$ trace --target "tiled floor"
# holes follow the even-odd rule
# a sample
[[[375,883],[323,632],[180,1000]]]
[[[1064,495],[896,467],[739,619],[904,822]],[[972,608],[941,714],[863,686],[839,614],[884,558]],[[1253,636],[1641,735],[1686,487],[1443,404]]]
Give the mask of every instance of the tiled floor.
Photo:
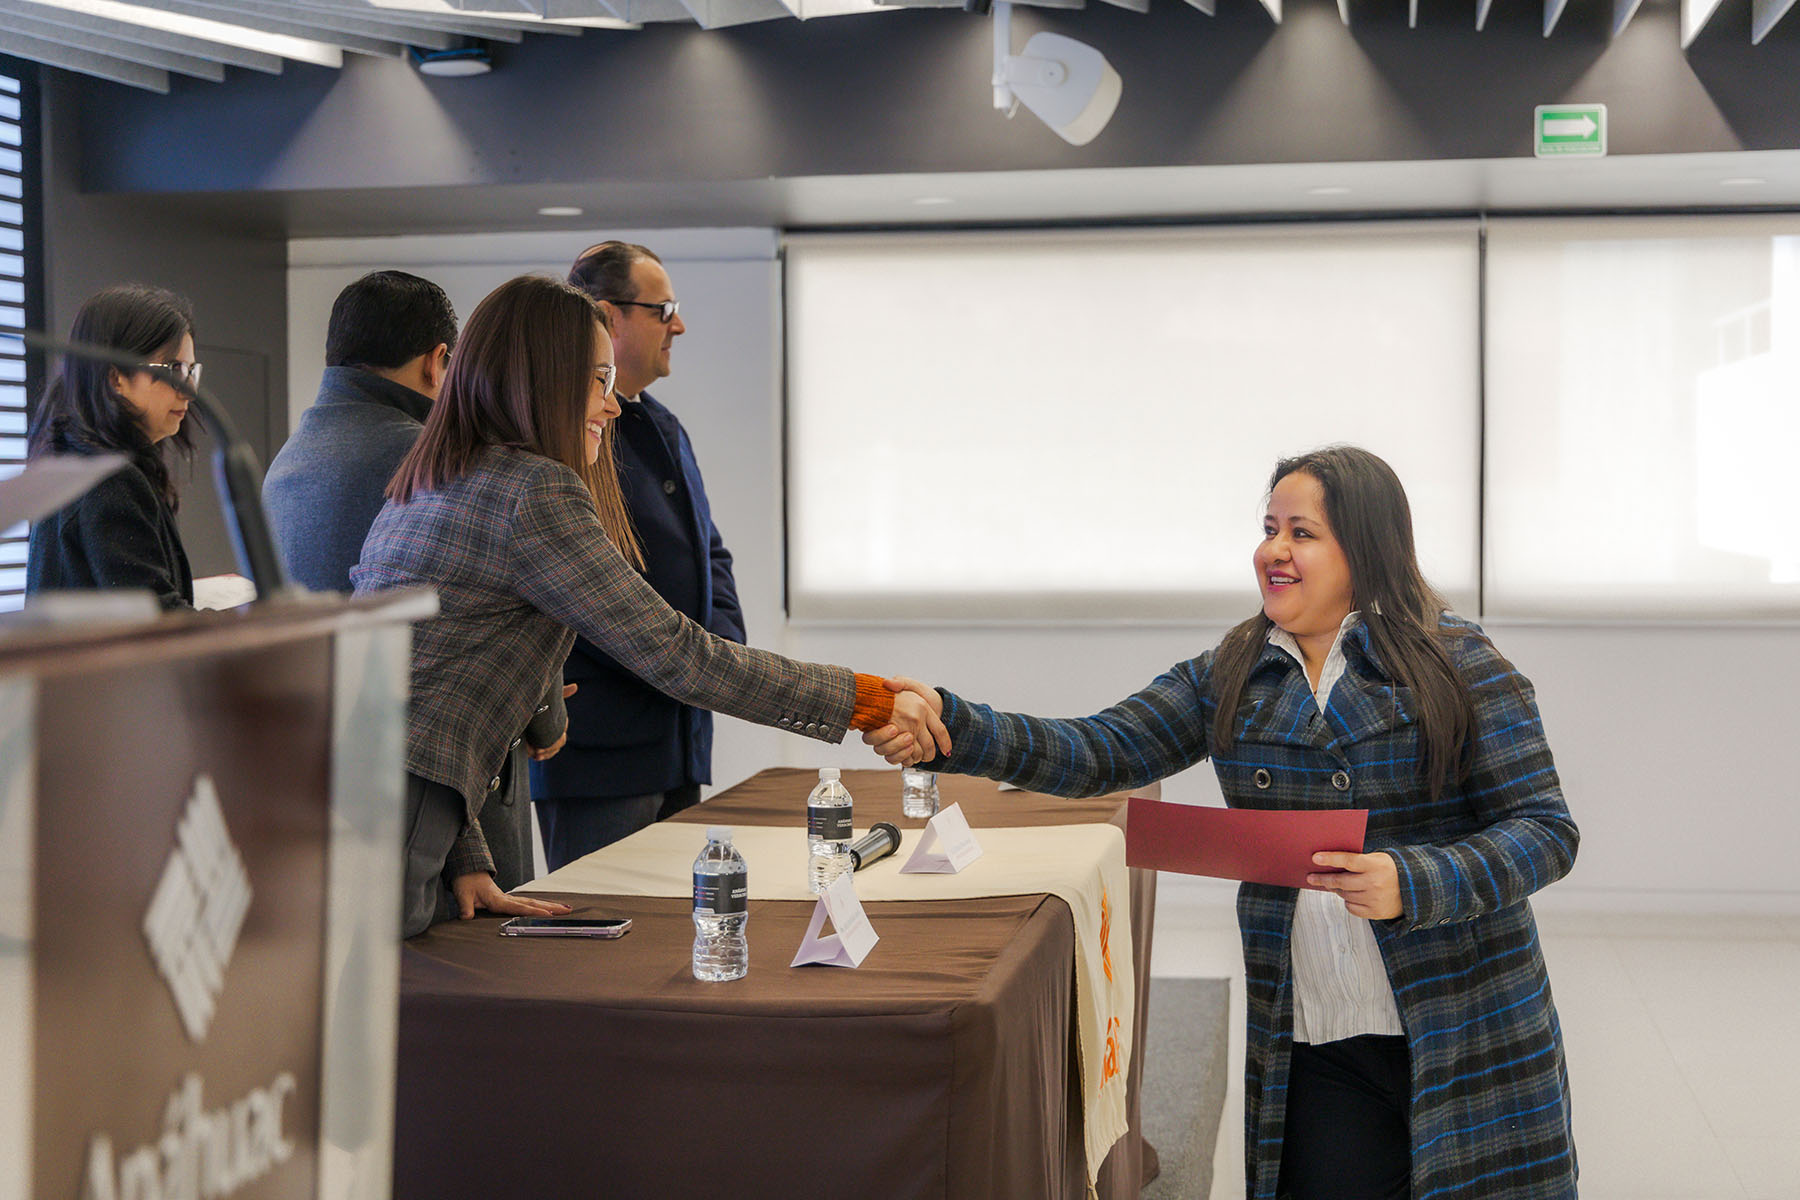
[[[1570,1065],[1583,1200],[1800,1200],[1800,916],[1718,917],[1582,914],[1541,903],[1538,916]],[[1242,963],[1229,891],[1188,887],[1165,876],[1159,895],[1152,971],[1162,977],[1225,977],[1233,979],[1232,1080],[1221,1128],[1211,1200],[1242,1199]]]

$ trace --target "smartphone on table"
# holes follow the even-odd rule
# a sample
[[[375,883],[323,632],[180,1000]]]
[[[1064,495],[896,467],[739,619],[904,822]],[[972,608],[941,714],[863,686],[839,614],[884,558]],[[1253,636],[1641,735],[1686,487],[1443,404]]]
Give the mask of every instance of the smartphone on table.
[[[498,931],[504,936],[615,938],[623,936],[631,927],[631,918],[601,918],[547,917],[515,917],[503,922]]]

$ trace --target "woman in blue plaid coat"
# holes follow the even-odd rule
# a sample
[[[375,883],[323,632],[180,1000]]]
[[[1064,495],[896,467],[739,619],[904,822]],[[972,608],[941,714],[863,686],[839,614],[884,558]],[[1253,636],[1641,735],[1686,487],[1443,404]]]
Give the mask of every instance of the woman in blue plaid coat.
[[[1359,448],[1333,447],[1278,464],[1254,561],[1264,607],[1211,651],[1174,667],[1138,693],[1090,718],[1056,721],[1002,712],[899,680],[940,700],[956,751],[925,768],[981,775],[1051,794],[1090,795],[1141,786],[1210,757],[1229,805],[1263,809],[1368,808],[1365,853],[1317,855],[1308,890],[1245,883],[1237,901],[1247,975],[1246,1194],[1259,1200],[1559,1200],[1576,1196],[1576,1165],[1561,1033],[1527,896],[1570,871],[1578,843],[1529,685],[1474,624],[1454,617],[1418,571],[1406,494],[1386,462]]]

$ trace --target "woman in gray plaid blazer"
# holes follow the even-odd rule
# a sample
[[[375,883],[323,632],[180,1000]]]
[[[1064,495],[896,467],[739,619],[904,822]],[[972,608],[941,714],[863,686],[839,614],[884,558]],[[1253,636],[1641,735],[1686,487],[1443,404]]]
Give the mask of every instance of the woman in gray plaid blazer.
[[[986,776],[1055,795],[1089,795],[1142,786],[1211,756],[1223,794],[1234,808],[1370,810],[1364,854],[1320,854],[1310,890],[1243,884],[1237,901],[1247,978],[1245,1170],[1249,1197],[1302,1200],[1573,1200],[1577,1176],[1561,1033],[1527,895],[1567,874],[1578,845],[1529,684],[1474,625],[1451,615],[1417,569],[1405,492],[1385,462],[1361,449],[1339,446],[1278,464],[1255,562],[1264,610],[1232,631],[1217,648],[1174,667],[1136,694],[1088,719],[1050,720],[999,711],[914,685],[938,698],[957,751],[925,768]]]
[[[559,281],[527,276],[505,283],[477,306],[464,329],[443,388],[414,447],[399,467],[350,577],[357,593],[420,585],[437,589],[440,615],[414,626],[406,764],[409,774],[403,932],[409,937],[448,915],[473,916],[476,909],[531,915],[569,911],[565,905],[499,892],[476,817],[541,698],[552,689],[578,632],[651,684],[681,702],[835,743],[850,729],[881,732],[915,745],[915,759],[929,740],[947,752],[950,743],[933,709],[911,692],[896,696],[879,677],[793,660],[718,638],[667,606],[632,565],[637,551],[613,471],[609,421],[621,411],[612,393],[613,354],[603,312],[585,294]]]

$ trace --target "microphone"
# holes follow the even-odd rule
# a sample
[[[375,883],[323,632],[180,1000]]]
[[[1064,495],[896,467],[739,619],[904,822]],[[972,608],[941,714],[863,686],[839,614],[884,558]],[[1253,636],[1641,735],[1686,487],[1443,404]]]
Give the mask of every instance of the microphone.
[[[885,822],[876,822],[863,837],[852,843],[848,850],[853,860],[853,870],[860,869],[896,852],[900,843],[900,833],[896,826]]]
[[[133,356],[106,347],[66,341],[28,330],[20,335],[27,344],[41,351],[106,363],[124,370],[149,373],[188,397],[190,405],[214,440],[214,474],[224,519],[241,572],[254,583],[260,601],[287,589],[285,574],[260,500],[259,467],[254,451],[239,438],[224,411],[208,394],[167,368],[145,364]]]

